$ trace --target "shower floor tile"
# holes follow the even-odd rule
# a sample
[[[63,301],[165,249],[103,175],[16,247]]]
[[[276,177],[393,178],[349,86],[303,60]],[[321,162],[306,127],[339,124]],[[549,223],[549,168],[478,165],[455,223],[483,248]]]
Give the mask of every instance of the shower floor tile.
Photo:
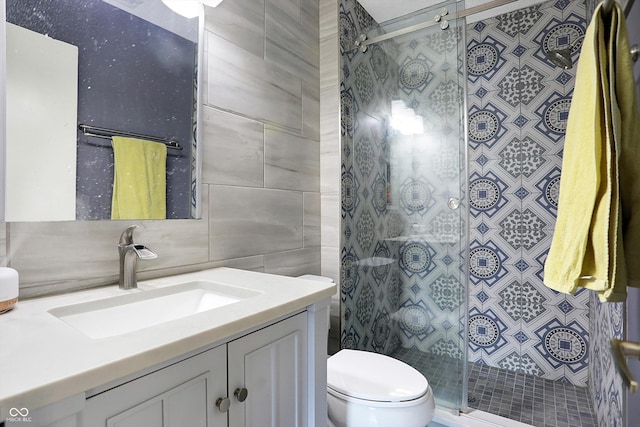
[[[587,389],[560,382],[545,379],[470,362],[468,366],[468,407],[540,427],[597,427],[597,421],[593,412]],[[419,351],[415,349],[399,348],[392,356],[409,364],[424,374],[428,379],[438,403],[450,406],[460,398],[459,381],[462,367],[459,359]]]
[[[469,407],[540,427],[597,427],[597,421],[593,412],[587,389],[562,382],[543,379],[538,377],[473,363],[469,363],[468,389],[469,397]]]

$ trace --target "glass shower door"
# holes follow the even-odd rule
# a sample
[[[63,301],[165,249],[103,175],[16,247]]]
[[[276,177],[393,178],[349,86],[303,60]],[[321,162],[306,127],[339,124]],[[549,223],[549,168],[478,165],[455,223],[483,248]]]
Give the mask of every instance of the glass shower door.
[[[458,4],[451,2],[381,26],[356,1],[341,2],[340,14],[342,59],[341,66],[342,150],[341,347],[383,353],[407,362],[427,377],[440,406],[462,409],[466,400],[466,346],[465,197],[464,193],[466,172],[464,102],[463,32],[461,24],[444,16],[438,24],[375,43],[376,38],[410,26],[434,20],[434,14],[455,13]],[[361,34],[367,34],[366,49],[354,47],[354,41],[362,42]]]

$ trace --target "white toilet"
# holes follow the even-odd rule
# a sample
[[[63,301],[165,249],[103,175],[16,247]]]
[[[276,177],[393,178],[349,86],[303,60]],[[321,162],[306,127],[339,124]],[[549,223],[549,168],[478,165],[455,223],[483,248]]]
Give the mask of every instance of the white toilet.
[[[328,420],[329,427],[426,427],[433,417],[435,408],[435,403],[432,391],[425,377],[417,370],[401,361],[384,355],[363,351],[344,349],[330,357],[327,362]]]

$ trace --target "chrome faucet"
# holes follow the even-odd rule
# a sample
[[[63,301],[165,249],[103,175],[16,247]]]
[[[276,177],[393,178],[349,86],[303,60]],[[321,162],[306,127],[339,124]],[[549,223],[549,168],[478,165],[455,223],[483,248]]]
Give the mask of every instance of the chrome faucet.
[[[158,255],[143,245],[134,244],[133,239],[133,232],[139,225],[133,225],[126,228],[121,234],[118,246],[120,271],[119,274],[119,285],[120,289],[130,289],[137,288],[136,268],[138,259],[146,260],[158,258]]]

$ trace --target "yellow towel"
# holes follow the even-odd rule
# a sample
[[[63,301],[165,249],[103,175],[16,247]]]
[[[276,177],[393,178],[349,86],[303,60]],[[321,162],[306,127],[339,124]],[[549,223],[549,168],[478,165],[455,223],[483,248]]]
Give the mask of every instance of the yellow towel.
[[[633,284],[640,279],[640,197],[638,136],[640,128],[627,32],[622,11],[616,3],[608,17],[603,14],[601,5],[596,9],[583,43],[566,133],[557,221],[550,251],[545,264],[544,282],[548,287],[564,293],[574,293],[580,286],[597,291],[602,301],[623,301],[626,296],[626,283]]]
[[[167,146],[161,143],[131,138],[119,137],[113,137],[112,142],[114,153],[114,177],[112,207],[112,219],[166,219],[166,164]]]

